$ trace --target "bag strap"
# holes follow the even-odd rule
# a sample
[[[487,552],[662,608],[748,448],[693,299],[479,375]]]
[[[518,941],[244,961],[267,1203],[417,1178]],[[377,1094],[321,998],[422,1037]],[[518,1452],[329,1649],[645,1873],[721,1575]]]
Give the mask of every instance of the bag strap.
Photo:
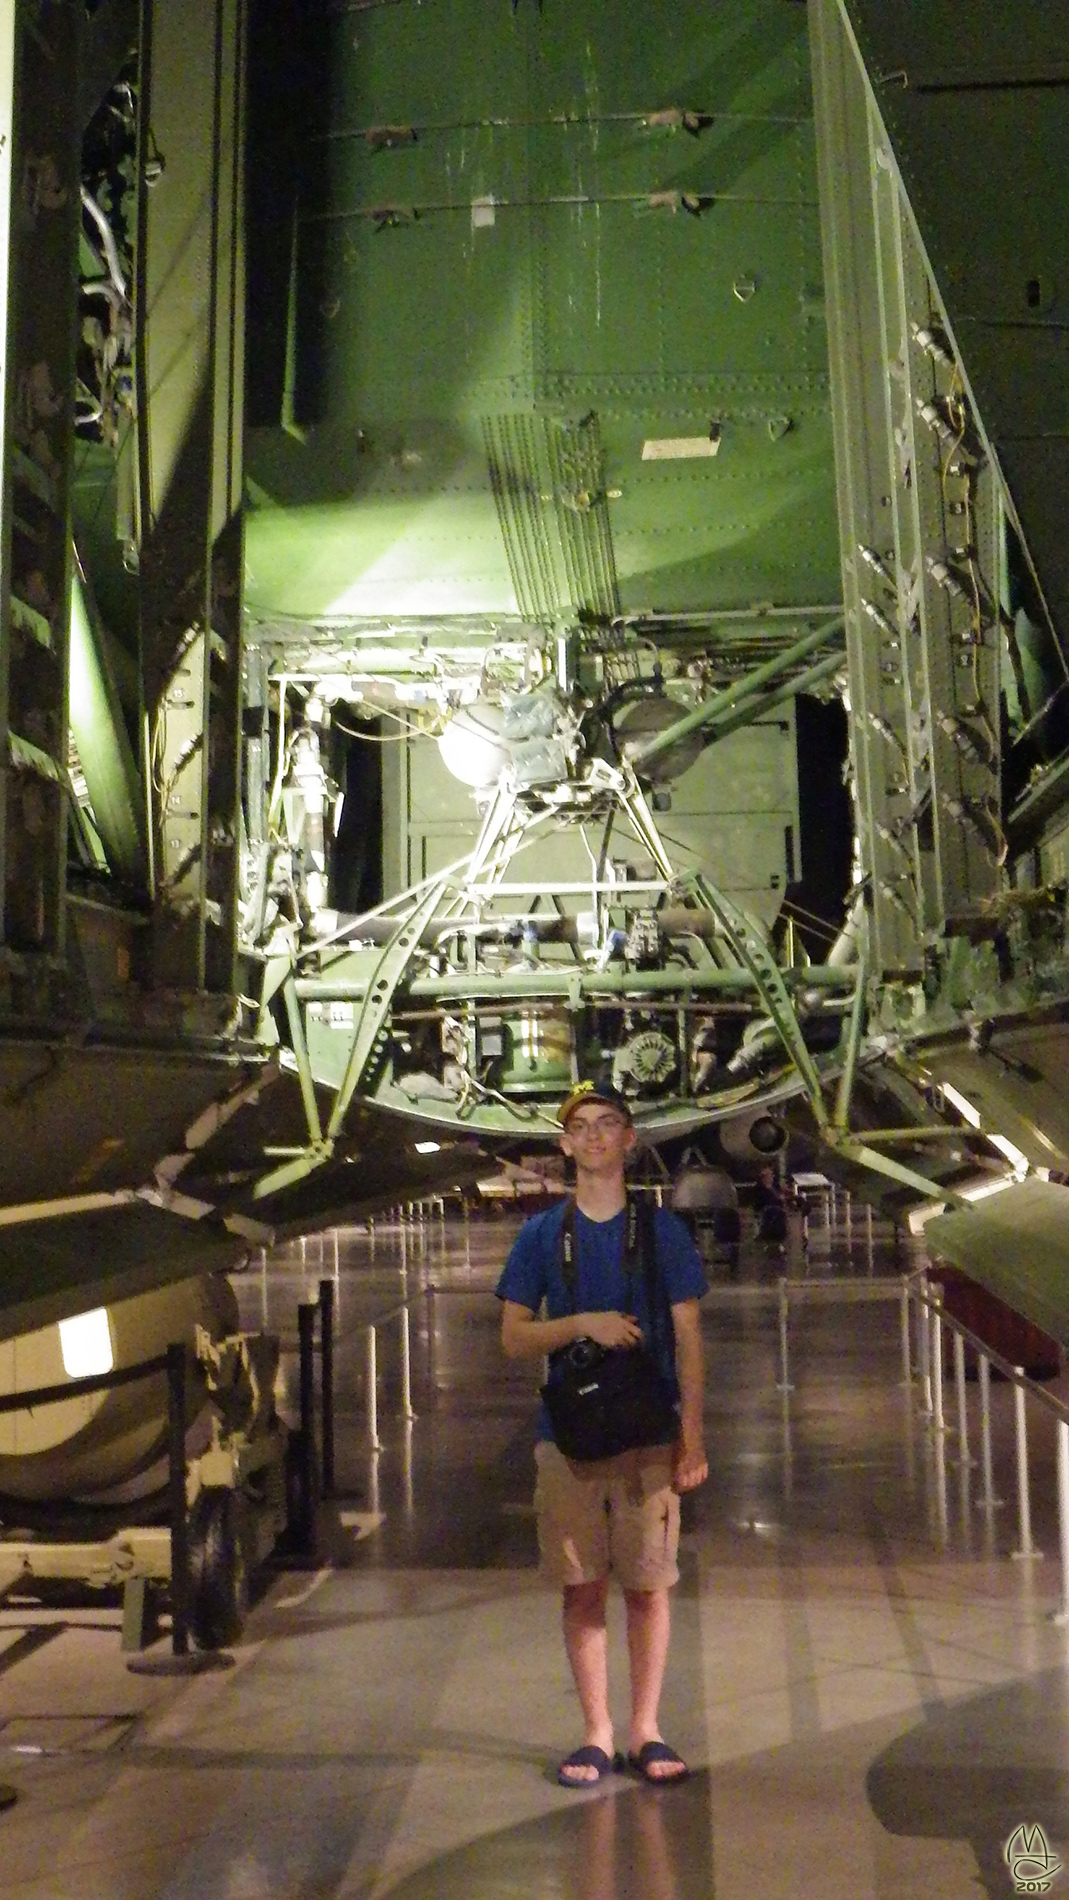
[[[641,1261],[645,1284],[647,1307],[650,1322],[652,1355],[659,1364],[665,1361],[665,1319],[673,1330],[663,1280],[657,1269],[655,1209],[646,1199],[639,1203],[636,1198],[638,1255]],[[667,1356],[670,1363],[675,1358],[674,1338],[672,1350]]]
[[[624,1269],[626,1284],[625,1298],[631,1303],[635,1273],[641,1267],[645,1286],[651,1329],[656,1347],[660,1345],[663,1335],[660,1289],[656,1274],[656,1246],[653,1209],[629,1192],[625,1199]],[[578,1311],[575,1228],[576,1202],[569,1196],[558,1233],[558,1265],[573,1314]]]

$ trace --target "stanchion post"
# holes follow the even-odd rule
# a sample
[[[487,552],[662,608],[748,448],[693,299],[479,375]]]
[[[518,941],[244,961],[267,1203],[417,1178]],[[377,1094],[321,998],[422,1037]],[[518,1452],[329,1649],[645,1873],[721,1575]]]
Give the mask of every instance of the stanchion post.
[[[946,1547],[948,1532],[947,1445],[945,1430],[936,1430],[933,1435],[932,1451],[934,1459],[936,1491],[936,1522],[938,1547],[943,1551]]]
[[[335,1484],[334,1384],[334,1284],[331,1278],[322,1278],[319,1284],[321,1424],[321,1450],[322,1490],[325,1497],[333,1496]]]
[[[789,1345],[788,1334],[789,1300],[786,1278],[780,1278],[778,1284],[780,1379],[777,1389],[785,1394],[793,1390],[789,1378]]]
[[[167,1347],[168,1419],[168,1504],[170,1521],[171,1565],[172,1652],[175,1657],[186,1657],[189,1652],[189,1550],[186,1485],[186,1348],[181,1342]]]
[[[300,1390],[301,1500],[300,1546],[303,1555],[313,1550],[315,1539],[315,1512],[318,1477],[315,1454],[315,1404],[314,1337],[317,1307],[309,1302],[298,1305],[299,1380]]]
[[[411,1420],[406,1420],[402,1433],[402,1475],[404,1498],[404,1506],[406,1517],[411,1518],[414,1511],[413,1452],[413,1426]]]
[[[1063,1626],[1069,1623],[1069,1423],[1060,1418],[1057,1425],[1057,1469],[1060,1549],[1062,1573],[1062,1601],[1060,1609],[1052,1616],[1052,1621]]]
[[[930,1333],[931,1329],[931,1315],[927,1297],[929,1289],[926,1277],[921,1278],[918,1302],[919,1324],[919,1354],[921,1370],[921,1409],[926,1418],[931,1418],[933,1406]]]
[[[1020,1548],[1011,1554],[1018,1560],[1030,1560],[1042,1555],[1033,1545],[1031,1527],[1026,1408],[1026,1393],[1020,1381],[1024,1378],[1024,1369],[1018,1365],[1015,1370],[1014,1394],[1015,1398],[1015,1427]]]
[[[981,1465],[984,1493],[982,1507],[989,1511],[994,1509],[996,1501],[994,1493],[991,1424],[991,1370],[990,1361],[986,1354],[978,1354],[981,1426]]]
[[[961,1333],[955,1329],[953,1339],[954,1364],[959,1445],[959,1461],[962,1467],[968,1467],[973,1463],[969,1451],[965,1376],[964,1341]]]
[[[908,1390],[912,1383],[910,1293],[910,1285],[909,1276],[904,1274],[901,1278],[900,1317],[900,1332],[903,1374],[902,1384]]]
[[[412,1421],[416,1416],[413,1409],[411,1391],[410,1318],[410,1310],[407,1301],[402,1306],[400,1312],[400,1333],[403,1417],[408,1421]]]
[[[945,1432],[943,1390],[941,1288],[933,1288],[933,1305],[930,1313],[932,1402],[933,1406],[933,1427],[939,1433]]]
[[[367,1433],[369,1447],[374,1451],[382,1449],[377,1427],[377,1339],[376,1328],[370,1324],[366,1330],[366,1365],[365,1369]]]

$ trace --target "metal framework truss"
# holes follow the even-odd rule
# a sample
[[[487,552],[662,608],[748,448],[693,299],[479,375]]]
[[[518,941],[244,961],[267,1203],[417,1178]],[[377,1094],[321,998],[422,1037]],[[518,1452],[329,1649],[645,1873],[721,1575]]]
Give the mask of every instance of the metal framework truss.
[[[876,103],[834,0],[821,0],[811,19],[842,540],[855,786],[862,866],[871,889],[873,975],[920,974],[927,945],[976,919],[1001,887],[1005,844],[1000,821],[999,671],[1002,630],[999,490],[935,281],[925,260],[904,183]]]

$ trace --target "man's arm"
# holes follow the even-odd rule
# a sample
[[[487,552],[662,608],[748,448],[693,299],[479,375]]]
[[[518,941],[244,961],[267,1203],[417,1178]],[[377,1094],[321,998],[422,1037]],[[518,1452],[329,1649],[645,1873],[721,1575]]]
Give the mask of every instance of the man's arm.
[[[502,1346],[506,1357],[518,1359],[542,1357],[582,1337],[591,1338],[604,1347],[635,1346],[641,1342],[641,1332],[635,1320],[629,1315],[611,1312],[589,1312],[569,1315],[556,1319],[539,1320],[533,1310],[506,1298],[502,1303]]]
[[[676,1340],[676,1366],[681,1394],[681,1432],[675,1455],[674,1488],[681,1493],[702,1485],[708,1474],[708,1464],[704,1444],[703,1420],[704,1364],[698,1299],[692,1298],[673,1304],[671,1308]]]

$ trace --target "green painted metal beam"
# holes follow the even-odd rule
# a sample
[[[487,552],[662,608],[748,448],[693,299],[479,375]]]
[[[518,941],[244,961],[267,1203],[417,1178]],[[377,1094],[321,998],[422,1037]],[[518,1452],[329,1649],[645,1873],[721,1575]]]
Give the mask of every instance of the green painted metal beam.
[[[805,636],[785,651],[701,703],[671,726],[658,733],[630,754],[630,761],[636,772],[689,735],[713,725],[739,701],[760,693],[766,685],[778,679],[810,654],[841,634],[843,623],[841,615]]]
[[[836,651],[789,681],[778,690],[744,702],[721,720],[712,722],[710,730],[710,743],[715,743],[748,726],[800,695],[811,692],[832,678],[844,668],[845,660],[842,651]]]
[[[699,899],[717,918],[735,954],[748,970],[789,1059],[801,1079],[818,1128],[823,1132],[828,1121],[819,1073],[804,1040],[785,978],[762,934],[736,905],[699,875],[688,880]]]
[[[148,883],[144,792],[109,663],[105,638],[78,558],[75,554],[71,607],[70,652],[70,722],[96,823],[110,870],[141,891]]]
[[[862,1140],[843,1135],[834,1130],[826,1133],[825,1138],[830,1150],[859,1165],[909,1188],[924,1198],[940,1199],[966,1209],[970,1206],[956,1191],[921,1174],[917,1171],[874,1149]]]
[[[404,1002],[551,997],[576,998],[638,994],[651,997],[682,992],[751,995],[760,988],[750,968],[720,969],[711,966],[684,972],[679,969],[645,971],[621,969],[596,971],[562,963],[555,967],[544,963],[537,970],[415,977],[404,986]],[[785,990],[851,991],[854,984],[854,968],[813,965],[778,973]],[[367,978],[297,979],[296,992],[301,1001],[362,1001],[373,981],[371,974]]]
[[[452,882],[449,874],[444,874],[429,886],[385,947],[371,976],[361,1012],[356,1024],[346,1071],[333,1106],[328,1126],[328,1139],[334,1140],[341,1131],[347,1111],[354,1095],[368,1077],[376,1059],[396,991],[412,958],[417,953],[424,924],[435,912]]]

